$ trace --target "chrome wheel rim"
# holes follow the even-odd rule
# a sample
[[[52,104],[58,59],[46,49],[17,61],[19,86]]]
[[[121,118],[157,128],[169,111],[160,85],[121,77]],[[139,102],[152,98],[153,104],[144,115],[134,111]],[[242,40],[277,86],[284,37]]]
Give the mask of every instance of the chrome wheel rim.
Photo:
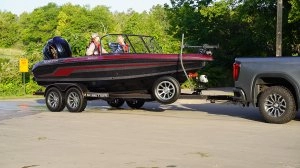
[[[287,107],[286,101],[281,95],[277,94],[272,94],[267,97],[265,102],[264,105],[265,110],[268,114],[270,116],[274,117],[278,117],[282,116],[285,112]]]
[[[79,105],[80,98],[78,94],[74,92],[71,92],[68,96],[67,102],[69,106],[69,107],[73,108],[77,108]]]
[[[160,83],[157,87],[157,94],[160,98],[160,99],[164,100],[168,100],[174,97],[174,96],[176,92],[175,85],[172,83],[168,81],[164,81]]]
[[[54,92],[50,92],[48,98],[47,102],[49,103],[47,104],[51,106],[51,108],[54,108],[58,107],[59,101],[59,97],[58,93]]]

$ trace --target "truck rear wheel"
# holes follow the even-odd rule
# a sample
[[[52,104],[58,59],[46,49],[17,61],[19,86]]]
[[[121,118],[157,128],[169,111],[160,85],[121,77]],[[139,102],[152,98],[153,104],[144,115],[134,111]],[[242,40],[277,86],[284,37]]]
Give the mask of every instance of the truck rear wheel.
[[[296,108],[295,100],[292,94],[287,88],[279,86],[272,86],[261,93],[258,104],[260,112],[263,116],[266,121],[270,123],[275,123],[279,124],[286,123],[294,119],[297,113]]]

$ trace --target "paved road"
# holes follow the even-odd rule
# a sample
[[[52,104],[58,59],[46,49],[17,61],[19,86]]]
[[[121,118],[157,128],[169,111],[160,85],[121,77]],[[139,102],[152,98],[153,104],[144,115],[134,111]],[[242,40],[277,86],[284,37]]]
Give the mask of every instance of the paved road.
[[[44,102],[44,100],[40,99],[18,99],[12,100],[14,99],[10,100],[0,100],[0,121],[2,120],[9,119],[17,117],[22,117],[24,116],[36,114],[46,110]]]
[[[171,105],[161,105],[157,103],[146,103],[143,109],[137,110],[132,110],[125,105],[120,109],[114,109],[107,106],[105,102],[97,101],[89,102],[86,110],[82,113],[70,113],[66,111],[58,113],[52,113],[47,110],[42,99],[26,99],[22,100],[0,101],[0,167],[7,168],[57,168],[61,167],[68,168],[106,168],[110,167],[117,168],[197,168],[201,167],[210,168],[238,168],[242,167],[287,168],[300,168],[300,119],[299,114],[296,120],[282,125],[268,124],[264,122],[257,109],[253,108],[243,108],[237,105],[223,104],[211,104],[203,100],[190,100],[182,99]]]

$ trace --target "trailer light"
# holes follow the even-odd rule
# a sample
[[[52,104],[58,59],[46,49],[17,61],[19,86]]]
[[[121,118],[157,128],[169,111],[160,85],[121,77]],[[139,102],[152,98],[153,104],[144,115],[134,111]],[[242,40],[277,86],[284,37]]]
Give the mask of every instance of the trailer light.
[[[196,71],[195,73],[189,73],[188,76],[190,78],[195,78],[199,77],[199,75]]]
[[[233,77],[234,81],[237,81],[239,77],[240,67],[241,67],[240,63],[235,62],[233,65]]]

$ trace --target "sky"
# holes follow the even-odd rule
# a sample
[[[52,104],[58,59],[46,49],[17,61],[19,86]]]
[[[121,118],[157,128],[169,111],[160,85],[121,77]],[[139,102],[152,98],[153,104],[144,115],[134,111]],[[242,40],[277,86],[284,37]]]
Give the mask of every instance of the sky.
[[[165,3],[170,4],[170,0],[0,0],[0,10],[3,11],[9,11],[15,14],[19,15],[24,12],[31,12],[36,8],[47,5],[49,2],[53,2],[59,5],[62,5],[69,2],[73,4],[74,5],[82,5],[80,6],[86,5],[90,6],[92,8],[98,5],[103,5],[109,7],[111,12],[125,12],[130,8],[137,12],[149,11],[152,7],[154,5],[164,5]]]

